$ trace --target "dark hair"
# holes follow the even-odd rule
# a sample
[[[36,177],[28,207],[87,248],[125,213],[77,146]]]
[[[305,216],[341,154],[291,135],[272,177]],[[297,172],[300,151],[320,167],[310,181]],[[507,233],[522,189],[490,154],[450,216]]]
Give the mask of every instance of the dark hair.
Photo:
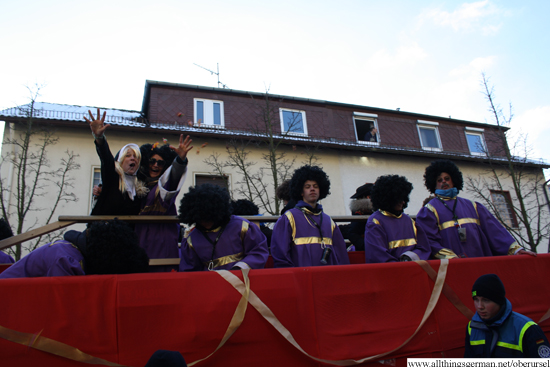
[[[190,187],[188,191],[181,200],[179,210],[179,218],[181,222],[188,224],[197,223],[203,221],[213,222],[217,226],[227,223],[230,219],[231,213],[230,196],[226,188],[211,184],[206,183],[195,187]]]
[[[13,232],[9,224],[4,218],[0,218],[0,240],[4,240],[5,239],[13,236]]]
[[[289,201],[290,201],[291,198],[290,193],[290,179],[283,181],[276,189],[276,195],[280,200]]]
[[[143,144],[140,148],[142,158],[141,160],[139,174],[140,172],[140,179],[144,179],[141,176],[149,177],[149,161],[153,155],[158,154],[165,161],[165,165],[162,170],[163,174],[172,163],[175,158],[176,158],[177,154],[174,150],[170,149],[169,143],[164,145],[153,148],[154,144]]]
[[[87,232],[87,247],[84,256],[85,272],[87,275],[94,274],[124,274],[145,272],[149,272],[149,259],[144,249],[139,246],[139,239],[133,228],[126,223],[116,219],[111,221],[102,221],[91,224]]]
[[[257,215],[259,214],[259,210],[258,206],[251,201],[249,200],[243,199],[239,199],[241,200],[233,201],[231,203],[232,213],[239,216],[244,216]]]
[[[385,175],[377,178],[377,179],[372,189],[371,198],[374,210],[380,209],[386,211],[393,212],[396,205],[403,201],[408,204],[410,192],[413,190],[413,186],[404,176],[392,175]]]
[[[290,183],[290,196],[297,202],[302,200],[303,187],[306,181],[310,180],[314,181],[318,184],[320,191],[319,201],[327,197],[330,193],[330,181],[327,175],[320,167],[316,166],[305,165],[295,170]]]
[[[437,181],[437,178],[444,172],[450,175],[453,182],[453,186],[459,191],[461,191],[463,187],[463,178],[462,174],[459,169],[453,161],[447,160],[435,160],[426,168],[424,176],[424,180],[426,188],[432,193],[435,193]]]

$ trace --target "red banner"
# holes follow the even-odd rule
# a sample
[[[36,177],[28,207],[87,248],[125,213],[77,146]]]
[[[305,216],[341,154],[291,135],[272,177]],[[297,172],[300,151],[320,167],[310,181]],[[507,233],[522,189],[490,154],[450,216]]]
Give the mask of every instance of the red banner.
[[[249,287],[241,283],[247,274],[234,271],[234,284],[216,272],[143,274],[116,276],[94,276],[12,279],[0,280],[0,337],[15,332],[24,333],[23,343],[0,338],[0,360],[3,365],[26,366],[74,366],[74,360],[103,360],[129,366],[143,366],[155,350],[164,349],[180,351],[188,363],[207,357],[216,350],[225,335],[230,335],[226,342],[211,356],[195,366],[243,365],[280,366],[319,366],[327,364],[315,360],[333,361],[333,365],[352,365],[354,361],[391,352],[374,360],[385,360],[390,364],[402,365],[407,357],[461,357],[468,314],[473,308],[470,292],[473,282],[482,274],[495,273],[500,276],[515,310],[539,322],[550,308],[550,255],[539,255],[450,260],[446,266],[438,261],[297,268],[252,270],[248,273]],[[59,342],[74,350],[73,354],[83,358],[55,355],[36,346],[59,350]],[[550,320],[539,323],[546,333],[550,335]],[[227,332],[231,322],[238,326],[233,334]],[[432,313],[428,312],[431,297],[436,302]],[[236,323],[240,311],[245,317]],[[439,273],[440,287],[434,286]],[[426,322],[419,328],[424,317]]]

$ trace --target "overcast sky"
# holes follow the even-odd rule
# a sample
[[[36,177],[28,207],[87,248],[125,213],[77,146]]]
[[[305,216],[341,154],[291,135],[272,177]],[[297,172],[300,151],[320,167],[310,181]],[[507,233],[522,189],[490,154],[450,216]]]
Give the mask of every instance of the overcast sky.
[[[233,0],[229,1],[139,1],[42,1],[10,0],[1,3],[0,42],[0,109],[27,102],[26,85],[44,84],[40,101],[46,102],[141,110],[145,79],[215,87],[218,78],[195,64],[214,70],[219,62],[221,81],[232,89],[261,92],[270,87],[271,93],[407,111],[488,123],[493,123],[480,83],[482,71],[486,74],[495,88],[496,99],[507,112],[510,102],[514,107],[513,131],[527,133],[533,148],[532,157],[550,159],[550,92],[550,22],[546,19],[550,11],[550,1],[542,0],[507,1],[491,0],[469,2],[416,0],[262,1]]]

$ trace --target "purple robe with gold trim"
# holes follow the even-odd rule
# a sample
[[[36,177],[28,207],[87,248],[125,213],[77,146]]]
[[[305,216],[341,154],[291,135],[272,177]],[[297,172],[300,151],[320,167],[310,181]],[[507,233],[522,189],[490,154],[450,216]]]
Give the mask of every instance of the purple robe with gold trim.
[[[11,266],[0,274],[0,279],[5,278],[37,277],[54,276],[81,275],[85,275],[83,268],[83,257],[80,251],[70,242],[63,240],[58,240],[38,248]]]
[[[482,204],[465,199],[457,197],[458,202],[455,210],[460,226],[466,229],[466,241],[462,243],[459,237],[458,229],[455,225],[452,212],[455,203],[454,199],[446,200],[447,208],[438,198],[434,198],[419,211],[416,219],[418,226],[424,229],[432,245],[432,252],[436,257],[443,246],[451,250],[460,257],[479,257],[514,254],[520,247],[514,239],[502,225]]]
[[[180,229],[179,223],[141,223],[137,222],[135,226],[135,230],[139,238],[140,247],[146,250],[149,259],[170,258],[179,258],[179,251],[178,244]],[[164,173],[156,184],[152,187],[144,200],[144,204],[139,215],[177,216],[177,211],[175,203],[178,194],[185,180],[187,168],[187,164],[181,166],[182,175],[172,175],[172,170],[175,164],[180,164],[175,161]],[[177,270],[177,266],[151,266],[149,271],[157,272]],[[173,182],[176,178],[180,182]]]
[[[13,258],[9,255],[1,251],[0,252],[0,264],[8,264],[13,263],[15,262]]]
[[[179,271],[194,271],[209,270],[209,265],[212,261],[211,270],[228,270],[236,265],[240,267],[248,267],[252,269],[263,269],[269,255],[267,247],[267,241],[265,236],[261,231],[258,226],[241,217],[232,215],[230,221],[225,227],[213,253],[213,245],[205,238],[204,234],[214,242],[218,236],[222,227],[201,233],[197,228],[193,228],[185,237],[182,243],[181,250],[181,259]]]
[[[395,262],[400,261],[400,257],[404,254],[408,255],[412,260],[426,260],[430,257],[431,251],[430,245],[427,237],[423,230],[417,227],[412,219],[408,215],[403,213],[398,217],[390,213],[380,211],[376,211],[368,219],[365,229],[365,257],[366,263],[376,263]]]
[[[328,215],[322,212],[322,206],[317,204],[318,213],[314,213],[311,207],[301,200],[297,205],[306,209],[307,215],[298,208],[294,208],[287,211],[279,218],[274,227],[271,242],[271,251],[275,267],[287,267],[320,266],[324,247],[332,248],[331,254],[326,259],[328,265],[350,264],[344,239],[339,229]],[[321,237],[318,227],[311,221],[315,221],[321,228],[324,245],[321,244]]]

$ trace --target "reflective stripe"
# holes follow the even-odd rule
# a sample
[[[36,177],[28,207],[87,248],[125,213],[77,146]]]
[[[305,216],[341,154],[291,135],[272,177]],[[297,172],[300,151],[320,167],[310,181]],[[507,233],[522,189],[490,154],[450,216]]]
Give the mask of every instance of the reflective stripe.
[[[523,353],[523,338],[525,333],[530,326],[535,325],[536,325],[536,323],[532,321],[530,321],[525,324],[520,333],[519,340],[519,345],[521,349],[520,349]]]
[[[224,256],[213,260],[213,268],[215,268],[226,265],[231,263],[240,261],[244,258],[244,254],[245,253],[241,252],[236,254]],[[203,263],[207,268],[209,263],[209,262],[203,262]]]
[[[320,237],[301,237],[294,240],[295,245],[314,244],[321,244],[321,241],[322,242]],[[323,241],[325,245],[332,245],[332,238],[327,237],[323,237]]]
[[[296,226],[294,217],[291,211],[289,210],[284,213],[288,219],[289,221],[289,225],[291,226],[292,230],[292,241],[294,242],[296,235]]]
[[[460,218],[462,219],[458,219],[458,221],[459,225],[470,224],[475,224],[480,225],[480,223],[479,219],[471,218]],[[443,223],[439,226],[440,231],[441,230],[442,230],[456,226],[454,221],[448,221]]]
[[[485,340],[478,340],[474,341],[470,340],[470,345],[483,345],[485,344]]]
[[[380,222],[375,218],[373,218],[373,222],[378,225],[380,225]]]
[[[249,228],[249,223],[243,220],[240,234],[241,242],[244,243],[244,239]]]
[[[393,241],[390,241],[388,244],[389,248],[392,249],[400,247],[404,247],[411,246],[417,244],[416,239],[412,238],[410,239],[405,239]]]
[[[521,249],[521,246],[516,242],[515,242],[511,244],[508,251],[508,255],[513,255],[515,254],[517,250]]]
[[[497,341],[497,346],[514,350],[517,350],[522,352],[522,347],[518,345],[511,344],[499,341],[498,343]]]
[[[437,210],[436,211],[435,207],[428,203],[428,204],[425,205],[426,208],[432,212],[433,212],[436,218],[439,227],[439,223],[440,221],[439,216]]]

